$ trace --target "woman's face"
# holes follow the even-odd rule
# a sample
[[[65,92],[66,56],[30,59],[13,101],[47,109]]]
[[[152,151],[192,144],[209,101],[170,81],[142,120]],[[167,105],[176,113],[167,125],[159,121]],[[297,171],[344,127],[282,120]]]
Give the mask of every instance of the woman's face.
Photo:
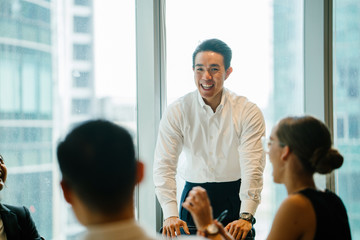
[[[5,164],[4,161],[3,157],[0,154],[0,190],[2,190],[5,184],[7,176],[7,169]]]
[[[283,164],[282,163],[281,158],[283,147],[278,138],[276,134],[277,133],[278,125],[276,125],[272,130],[268,144],[268,148],[269,150],[268,152],[269,158],[273,168],[273,179],[275,183],[282,183]]]

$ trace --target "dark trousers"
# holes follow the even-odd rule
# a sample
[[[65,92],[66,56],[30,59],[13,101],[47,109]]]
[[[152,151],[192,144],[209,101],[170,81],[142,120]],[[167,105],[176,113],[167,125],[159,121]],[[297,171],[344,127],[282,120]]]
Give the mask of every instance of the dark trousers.
[[[226,216],[222,221],[224,227],[229,223],[235,220],[239,220],[239,214],[241,202],[240,200],[239,193],[241,183],[241,179],[231,182],[211,183],[196,183],[186,182],[182,194],[181,198],[180,213],[180,219],[186,222],[190,230],[191,234],[196,234],[195,224],[191,215],[182,205],[192,188],[196,186],[199,186],[206,189],[213,211],[213,218],[215,219],[225,210],[229,211]],[[248,236],[251,235],[255,236],[255,231],[253,228],[251,232]]]
[[[239,215],[241,200],[240,202],[239,193],[241,180],[231,182],[213,183],[196,183],[186,182],[184,188],[181,198],[181,204],[184,202],[190,191],[194,186],[199,186],[206,189],[209,198],[212,206],[213,212],[213,219],[217,218],[224,210],[228,210],[227,215],[222,222],[224,226],[233,221],[239,219]],[[195,226],[194,222],[190,213],[184,208],[180,204],[180,218],[184,221],[190,226]]]

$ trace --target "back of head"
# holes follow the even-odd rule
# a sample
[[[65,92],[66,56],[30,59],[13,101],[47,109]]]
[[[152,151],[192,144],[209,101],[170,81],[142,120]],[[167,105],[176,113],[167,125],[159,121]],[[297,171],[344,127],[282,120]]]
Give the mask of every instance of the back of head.
[[[57,155],[64,182],[75,192],[85,205],[94,210],[103,213],[110,214],[120,210],[122,206],[132,200],[133,193],[136,179],[136,163],[134,146],[130,134],[123,128],[113,123],[103,120],[95,120],[86,122],[72,130],[67,136],[64,141],[60,143],[57,149]]]
[[[300,160],[305,170],[311,173],[317,172],[323,174],[328,173],[335,169],[340,168],[343,162],[343,157],[337,150],[332,148],[331,136],[329,131],[325,124],[313,117],[309,116],[305,116],[303,117],[289,117],[281,120],[278,125],[277,134],[279,141],[290,147],[290,149]]]
[[[232,55],[232,51],[228,45],[224,42],[218,39],[209,39],[204,41],[199,45],[198,45],[194,52],[192,56],[193,64],[193,69],[195,66],[195,58],[196,56],[199,52],[210,51],[218,53],[222,55],[224,59],[224,63],[225,69],[226,70],[230,67],[231,63]]]

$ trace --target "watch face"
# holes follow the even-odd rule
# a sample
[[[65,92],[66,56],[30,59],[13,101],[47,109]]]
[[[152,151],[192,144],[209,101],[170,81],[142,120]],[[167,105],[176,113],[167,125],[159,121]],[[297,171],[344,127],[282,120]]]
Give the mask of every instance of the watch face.
[[[248,213],[241,213],[240,218],[246,220],[251,221],[253,217],[252,218],[252,214]]]
[[[206,232],[209,234],[217,234],[218,232],[218,227],[213,223],[209,225],[208,225],[206,229]]]

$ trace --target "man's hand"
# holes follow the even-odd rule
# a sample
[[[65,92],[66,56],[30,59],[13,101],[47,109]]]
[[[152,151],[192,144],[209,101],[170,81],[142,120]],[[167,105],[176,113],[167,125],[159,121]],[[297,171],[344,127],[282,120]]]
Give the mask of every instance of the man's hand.
[[[170,217],[166,219],[163,224],[163,230],[162,232],[163,236],[168,236],[166,237],[174,238],[177,236],[181,235],[180,228],[182,226],[186,234],[190,234],[189,230],[185,221],[183,221],[177,217]]]
[[[238,220],[236,220],[228,224],[225,228],[235,240],[244,240],[251,229],[253,224],[248,221],[241,219]]]

